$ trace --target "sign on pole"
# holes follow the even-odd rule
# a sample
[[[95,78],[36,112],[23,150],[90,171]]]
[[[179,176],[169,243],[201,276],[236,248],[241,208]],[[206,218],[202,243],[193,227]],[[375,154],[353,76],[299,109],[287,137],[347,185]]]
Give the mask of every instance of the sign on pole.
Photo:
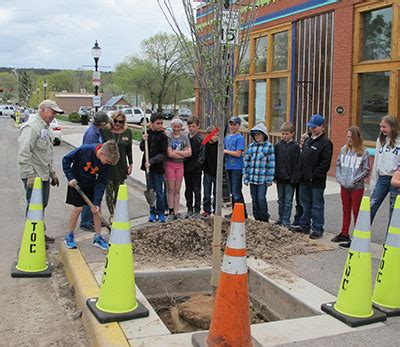
[[[93,107],[101,107],[101,96],[93,96]]]
[[[98,71],[94,71],[93,74],[92,83],[93,81],[93,86],[99,86],[101,85],[101,81],[100,72]]]
[[[222,30],[221,43],[226,44],[230,44],[239,45],[239,30],[240,10],[224,10],[222,18]]]

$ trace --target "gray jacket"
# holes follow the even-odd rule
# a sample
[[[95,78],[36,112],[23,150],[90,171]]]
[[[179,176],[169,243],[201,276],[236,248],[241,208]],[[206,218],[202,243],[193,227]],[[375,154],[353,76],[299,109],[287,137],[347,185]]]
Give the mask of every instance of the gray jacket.
[[[339,184],[345,189],[349,190],[364,189],[364,181],[370,174],[371,169],[370,166],[369,153],[365,150],[363,155],[359,156],[353,151],[348,151],[346,145],[342,147],[336,163],[336,179]]]
[[[31,176],[39,177],[44,181],[48,181],[50,173],[53,169],[53,146],[49,131],[49,127],[39,115],[37,115],[31,120],[24,124],[20,130],[18,141],[18,161],[19,173],[21,178],[27,178]]]

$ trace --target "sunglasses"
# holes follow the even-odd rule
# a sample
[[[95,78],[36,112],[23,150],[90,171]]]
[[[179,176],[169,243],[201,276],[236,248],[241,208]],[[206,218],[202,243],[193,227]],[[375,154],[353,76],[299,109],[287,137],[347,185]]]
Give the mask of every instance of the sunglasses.
[[[113,122],[116,124],[123,124],[126,122],[122,120],[114,120]]]

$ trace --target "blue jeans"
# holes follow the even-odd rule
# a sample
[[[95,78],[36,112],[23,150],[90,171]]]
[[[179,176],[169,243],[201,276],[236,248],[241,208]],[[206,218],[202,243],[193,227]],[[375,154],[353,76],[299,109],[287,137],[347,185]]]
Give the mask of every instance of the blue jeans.
[[[88,205],[83,205],[81,214],[81,218],[80,227],[84,227],[89,229],[93,229],[94,228],[93,215]]]
[[[294,187],[290,183],[278,182],[277,183],[278,198],[279,214],[279,221],[282,225],[286,226],[290,226],[290,220],[292,209],[293,200],[294,192]]]
[[[268,206],[266,198],[267,188],[267,184],[254,185],[256,184],[250,184],[250,192],[252,200],[253,215],[256,220],[265,221],[265,222],[269,221],[270,214],[268,212]]]
[[[244,204],[244,198],[242,192],[242,170],[226,170],[227,174],[232,202],[232,209],[233,209],[235,202],[239,202]]]
[[[398,189],[391,186],[391,180],[392,176],[384,176],[378,175],[377,181],[374,189],[371,196],[371,225],[373,221],[378,210],[388,193],[390,193],[389,223],[390,222],[393,210],[396,197],[398,194]]]
[[[322,234],[324,231],[324,188],[313,188],[310,184],[304,183],[300,183],[300,201],[303,212],[300,218],[299,224],[302,229],[306,231],[310,231],[310,227],[313,232],[315,232]]]
[[[154,189],[156,196],[156,205],[152,207],[150,207],[150,213],[156,214],[156,211],[159,216],[165,214],[164,197],[164,191],[163,187],[164,183],[164,175],[162,174],[157,173],[153,172],[149,172],[149,186]]]
[[[203,202],[203,207],[204,211],[209,213],[210,214],[215,211],[215,207],[216,185],[216,177],[211,176],[205,173],[203,177],[203,191],[204,195]],[[212,204],[213,208],[211,208],[211,202],[212,200]]]
[[[47,207],[49,199],[50,185],[50,181],[43,181],[42,179],[42,192],[43,210]],[[32,192],[32,188],[28,188],[27,185],[27,179],[22,179],[22,180],[26,194],[26,216],[28,211],[28,210]]]

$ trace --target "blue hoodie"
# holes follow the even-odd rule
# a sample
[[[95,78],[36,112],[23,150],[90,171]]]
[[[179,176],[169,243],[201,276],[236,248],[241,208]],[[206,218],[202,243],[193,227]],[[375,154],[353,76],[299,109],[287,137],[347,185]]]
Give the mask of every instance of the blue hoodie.
[[[63,170],[68,180],[76,179],[78,181],[78,185],[82,188],[94,189],[94,197],[93,204],[98,207],[101,203],[102,199],[107,183],[108,171],[109,165],[103,165],[96,155],[96,153],[101,146],[102,145],[83,145],[77,148],[66,155],[64,157],[62,161]]]

